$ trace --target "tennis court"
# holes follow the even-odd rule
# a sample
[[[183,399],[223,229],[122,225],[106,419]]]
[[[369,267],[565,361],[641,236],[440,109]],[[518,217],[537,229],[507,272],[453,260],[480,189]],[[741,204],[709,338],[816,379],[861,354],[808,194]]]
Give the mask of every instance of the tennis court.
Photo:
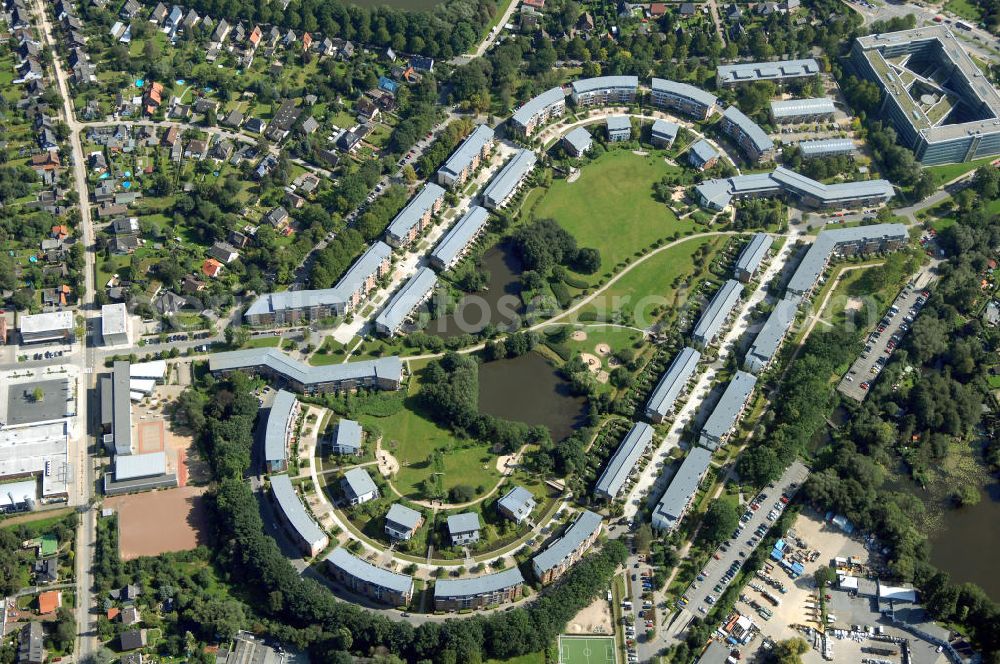
[[[559,664],[616,664],[617,660],[615,652],[615,645],[614,638],[610,636],[577,636],[561,635],[558,640],[559,644]]]

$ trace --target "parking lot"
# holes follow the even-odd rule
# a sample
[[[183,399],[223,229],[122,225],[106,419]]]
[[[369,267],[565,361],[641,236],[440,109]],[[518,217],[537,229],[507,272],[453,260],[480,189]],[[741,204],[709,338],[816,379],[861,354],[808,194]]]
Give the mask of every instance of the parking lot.
[[[758,545],[762,536],[771,526],[783,510],[787,502],[797,491],[808,475],[808,469],[797,461],[787,469],[780,479],[767,488],[750,503],[741,519],[741,524],[731,539],[721,545],[705,568],[684,594],[687,604],[683,610],[695,615],[704,615],[730,583],[750,552]]]
[[[871,386],[910,327],[930,294],[928,290],[922,290],[909,283],[903,289],[889,309],[866,340],[866,346],[839,384],[838,389],[844,395],[860,402],[866,397]]]

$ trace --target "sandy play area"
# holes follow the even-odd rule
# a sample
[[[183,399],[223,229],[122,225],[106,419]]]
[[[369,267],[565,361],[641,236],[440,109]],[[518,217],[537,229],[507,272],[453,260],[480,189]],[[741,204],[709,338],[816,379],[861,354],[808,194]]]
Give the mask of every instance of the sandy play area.
[[[595,352],[600,356],[608,356],[611,352],[611,347],[606,343],[599,343],[595,348]]]
[[[602,369],[602,362],[600,358],[592,354],[586,353],[581,353],[581,358],[591,372],[596,374]]]
[[[566,634],[612,634],[612,614],[610,604],[603,598],[599,598],[579,612],[567,625]]]
[[[184,486],[165,490],[111,497],[104,501],[104,506],[115,510],[118,515],[120,555],[125,561],[143,556],[152,556],[167,552],[191,550],[206,542],[205,530],[208,517],[203,495],[205,487]]]
[[[585,341],[587,338],[587,333],[582,330],[574,330],[571,334],[570,338],[574,341],[580,342],[581,341]]]

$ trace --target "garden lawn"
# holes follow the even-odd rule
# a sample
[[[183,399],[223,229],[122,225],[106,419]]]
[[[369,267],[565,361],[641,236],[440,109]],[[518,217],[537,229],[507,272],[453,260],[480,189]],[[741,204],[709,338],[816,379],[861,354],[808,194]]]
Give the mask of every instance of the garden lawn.
[[[978,168],[979,166],[990,163],[994,157],[988,157],[968,162],[940,165],[927,167],[926,170],[929,171],[934,179],[935,186],[939,186]]]
[[[581,247],[594,247],[600,250],[602,261],[599,273],[585,278],[593,282],[602,274],[659,239],[693,228],[693,223],[687,220],[681,221],[665,205],[654,200],[652,188],[663,177],[679,168],[668,165],[658,153],[640,156],[626,150],[611,150],[582,167],[580,177],[572,183],[561,180],[554,181],[546,194],[534,210],[535,219],[552,218],[573,234]]]
[[[364,426],[373,426],[382,432],[382,448],[394,455],[400,464],[400,470],[392,482],[398,491],[408,498],[415,499],[425,498],[420,485],[436,473],[441,472],[444,492],[462,483],[475,488],[482,486],[485,492],[490,490],[501,477],[496,468],[496,458],[483,443],[471,440],[460,440],[448,430],[438,425],[422,412],[416,395],[419,390],[419,376],[414,374],[410,381],[408,397],[404,401],[406,408],[390,417],[360,416],[360,420]],[[437,449],[442,450],[440,472],[430,461],[431,453]]]
[[[944,9],[978,24],[982,20],[982,16],[980,8],[968,0],[950,0],[945,4]]]
[[[692,238],[653,255],[626,273],[579,312],[580,321],[593,320],[606,321],[612,319],[614,314],[621,312],[639,328],[651,322],[651,313],[653,309],[665,304],[675,308],[681,306],[686,298],[685,292],[675,289],[672,285],[675,279],[688,277],[696,273],[694,254],[703,245],[710,245],[709,254],[699,262],[698,269],[704,271],[711,263],[713,254],[725,243],[727,236],[717,236],[709,238]]]

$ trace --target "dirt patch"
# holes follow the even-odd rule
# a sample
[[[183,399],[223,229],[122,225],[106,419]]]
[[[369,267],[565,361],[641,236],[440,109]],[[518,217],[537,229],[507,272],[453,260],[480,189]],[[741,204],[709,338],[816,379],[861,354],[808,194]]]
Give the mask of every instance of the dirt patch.
[[[610,604],[603,598],[599,598],[583,609],[567,624],[566,633],[571,634],[612,634],[612,614]]]
[[[583,330],[574,330],[570,337],[574,341],[580,342],[587,340],[587,333]]]
[[[144,556],[153,556],[167,552],[191,550],[207,542],[208,515],[204,497],[205,488],[186,486],[172,489],[107,498],[104,502],[104,506],[115,510],[118,515],[120,555],[124,561]]]
[[[393,455],[386,451],[381,449],[377,449],[376,454],[380,473],[385,477],[390,477],[394,475],[399,471],[400,465],[398,461]]]
[[[864,303],[862,299],[857,297],[850,297],[847,301],[844,308],[845,311],[861,311],[863,307]]]
[[[601,356],[608,356],[611,352],[611,348],[609,344],[605,343],[598,343],[595,349],[596,353]]]
[[[596,377],[597,381],[603,384],[608,382],[609,378],[609,372],[602,370],[597,372]]]
[[[164,451],[165,442],[165,429],[163,419],[147,422],[140,422],[138,425],[138,453],[141,454]]]
[[[597,356],[587,353],[581,353],[581,360],[587,365],[589,370],[596,375],[602,370],[602,361]]]
[[[520,452],[516,452],[511,454],[499,456],[496,461],[496,468],[498,472],[505,473],[518,465],[520,458]]]

